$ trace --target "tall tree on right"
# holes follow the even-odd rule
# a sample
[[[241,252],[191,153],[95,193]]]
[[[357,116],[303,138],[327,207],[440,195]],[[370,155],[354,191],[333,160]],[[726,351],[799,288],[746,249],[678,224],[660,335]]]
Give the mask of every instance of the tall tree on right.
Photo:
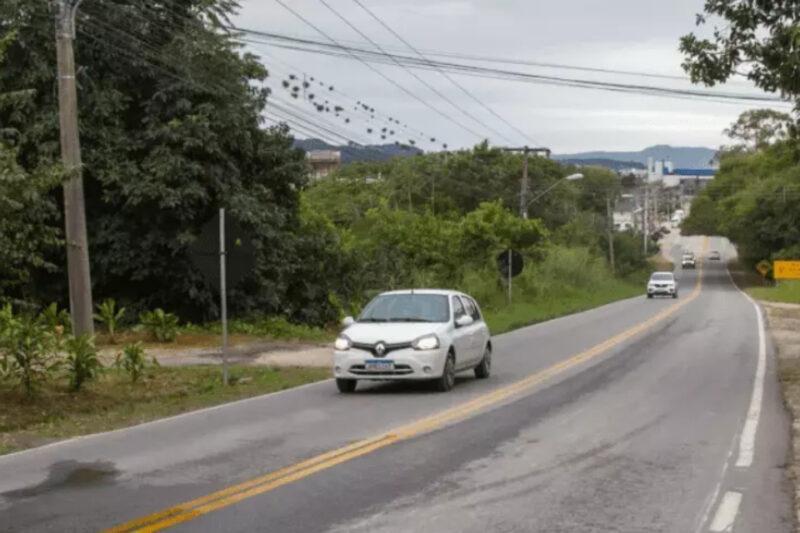
[[[778,92],[782,96],[794,101],[797,109],[800,102],[800,28],[797,24],[800,14],[800,0],[765,1],[757,2],[750,0],[706,0],[703,13],[697,15],[697,26],[704,26],[708,21],[707,16],[720,20],[720,26],[714,26],[712,37],[706,38],[691,34],[683,36],[680,41],[680,50],[685,54],[684,69],[695,83],[701,82],[710,86],[724,82],[734,75],[742,75],[753,81],[755,85],[768,92]]]

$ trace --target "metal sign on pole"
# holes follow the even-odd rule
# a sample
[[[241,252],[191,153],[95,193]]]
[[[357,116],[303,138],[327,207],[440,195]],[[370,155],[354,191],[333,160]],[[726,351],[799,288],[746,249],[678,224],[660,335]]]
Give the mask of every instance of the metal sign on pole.
[[[227,355],[228,336],[227,323],[227,305],[226,282],[226,258],[225,235],[225,209],[220,207],[219,214],[219,247],[220,269],[220,289],[221,311],[222,339],[222,344],[221,349],[222,355],[223,377],[223,384],[228,385],[229,378],[228,374]]]

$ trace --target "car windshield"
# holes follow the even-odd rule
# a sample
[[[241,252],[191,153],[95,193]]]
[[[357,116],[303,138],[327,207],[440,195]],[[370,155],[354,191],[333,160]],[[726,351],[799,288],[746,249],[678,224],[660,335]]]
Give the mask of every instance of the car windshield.
[[[652,282],[653,281],[671,281],[674,279],[672,274],[670,273],[654,273],[651,277]]]
[[[406,294],[387,294],[379,295],[368,304],[357,321],[361,322],[447,322],[449,318],[449,308],[447,296],[438,294],[422,294],[408,293]]]

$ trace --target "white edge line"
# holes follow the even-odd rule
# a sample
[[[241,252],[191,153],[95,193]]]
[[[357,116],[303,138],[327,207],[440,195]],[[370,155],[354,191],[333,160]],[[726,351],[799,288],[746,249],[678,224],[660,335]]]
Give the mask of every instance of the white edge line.
[[[712,508],[716,503],[720,493],[728,469],[730,465],[733,454],[736,441],[736,434],[734,434],[731,440],[727,454],[719,475],[719,480],[716,485],[714,490],[704,505],[700,520],[697,523],[697,527],[694,533],[698,533],[705,527],[709,520]]]
[[[740,439],[738,456],[735,466],[741,468],[751,467],[754,458],[755,444],[757,430],[762,408],[762,403],[766,369],[766,340],[763,315],[761,308],[746,292],[740,289],[733,280],[730,270],[726,269],[733,284],[747,299],[754,307],[756,312],[759,342],[758,347],[758,360],[751,399]]]
[[[732,531],[738,512],[742,499],[742,494],[738,492],[728,491],[723,497],[721,502],[716,511],[713,521],[709,529],[713,533],[728,532]]]

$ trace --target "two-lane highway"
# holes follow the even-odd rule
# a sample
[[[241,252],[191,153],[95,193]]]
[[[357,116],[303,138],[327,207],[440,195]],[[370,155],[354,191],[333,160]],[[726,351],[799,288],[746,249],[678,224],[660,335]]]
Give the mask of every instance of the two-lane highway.
[[[119,531],[168,528],[186,531],[678,531],[790,532],[791,497],[783,465],[788,443],[788,422],[781,406],[770,351],[765,351],[763,372],[759,374],[759,327],[755,306],[733,286],[722,264],[705,262],[702,273],[683,272],[679,300],[635,298],[495,337],[494,376],[482,382],[465,376],[451,394],[432,393],[427,387],[386,384],[360,388],[355,395],[339,395],[330,381],[118,431],[65,442],[0,458],[0,531],[85,531],[120,526]],[[687,241],[702,258],[701,240]],[[711,248],[723,249],[724,243],[711,238]]]

